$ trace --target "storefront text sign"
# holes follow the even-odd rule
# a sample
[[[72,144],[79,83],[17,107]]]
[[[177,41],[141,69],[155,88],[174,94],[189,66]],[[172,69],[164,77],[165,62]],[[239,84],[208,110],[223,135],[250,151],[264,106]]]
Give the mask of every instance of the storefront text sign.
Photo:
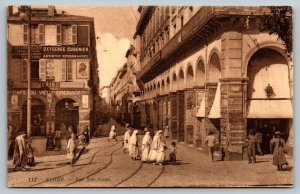
[[[89,58],[89,47],[83,46],[32,46],[31,49],[31,55],[32,59],[41,59],[39,58],[48,59],[57,59],[61,58],[78,59],[85,59]],[[27,52],[27,46],[12,46],[12,57],[15,58],[23,58],[23,59],[27,58],[28,53]]]
[[[67,90],[61,91],[53,91],[37,90],[32,90],[31,93],[31,95],[45,95],[49,94],[58,95],[84,95],[89,94],[89,91],[83,91],[69,90],[65,91]],[[27,95],[27,90],[12,90],[14,91],[9,91],[10,94],[15,95]]]

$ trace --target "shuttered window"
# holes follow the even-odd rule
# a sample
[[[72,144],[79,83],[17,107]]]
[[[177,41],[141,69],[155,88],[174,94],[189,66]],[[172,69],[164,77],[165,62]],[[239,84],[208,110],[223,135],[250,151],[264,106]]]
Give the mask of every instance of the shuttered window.
[[[27,81],[28,76],[27,71],[28,65],[26,60],[22,60],[22,79],[23,81]]]
[[[62,42],[62,36],[61,29],[61,25],[57,25],[57,43],[59,46]]]
[[[42,60],[39,60],[39,77],[40,81],[46,81],[46,61],[44,59],[40,59]]]
[[[72,60],[67,60],[67,74],[66,72],[67,76],[67,81],[72,81],[73,69]]]
[[[28,42],[28,26],[29,25],[25,24],[23,26],[23,40],[24,44],[27,44]]]
[[[40,44],[44,44],[45,42],[45,28],[44,24],[39,24],[38,26],[39,38],[39,42]]]
[[[62,60],[62,64],[61,69],[62,67],[61,72],[61,81],[66,81],[66,60]]]
[[[73,44],[77,44],[77,26],[76,25],[72,25],[72,42]]]

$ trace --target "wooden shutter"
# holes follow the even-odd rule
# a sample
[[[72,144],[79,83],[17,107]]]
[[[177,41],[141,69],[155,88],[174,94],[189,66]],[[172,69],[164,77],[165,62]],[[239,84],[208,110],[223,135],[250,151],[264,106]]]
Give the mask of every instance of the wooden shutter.
[[[39,79],[42,81],[46,81],[46,61],[47,60],[41,59],[39,61]]]
[[[25,24],[23,26],[23,40],[24,44],[27,44],[28,42],[28,26],[29,25]]]
[[[72,74],[73,76],[72,70],[73,72],[72,60],[67,60],[67,81],[72,81]]]
[[[77,44],[77,25],[72,25],[72,42],[73,44]]]
[[[61,73],[61,81],[66,81],[66,60],[62,60],[61,66],[62,64],[61,68],[62,66]]]
[[[57,25],[57,33],[56,31],[57,37],[57,43],[59,46],[62,42],[62,30],[61,25]]]
[[[27,81],[28,75],[27,71],[28,65],[26,60],[22,60],[22,79],[23,81]]]
[[[40,44],[44,44],[45,42],[45,28],[44,24],[39,24],[38,27],[39,38],[39,42]]]

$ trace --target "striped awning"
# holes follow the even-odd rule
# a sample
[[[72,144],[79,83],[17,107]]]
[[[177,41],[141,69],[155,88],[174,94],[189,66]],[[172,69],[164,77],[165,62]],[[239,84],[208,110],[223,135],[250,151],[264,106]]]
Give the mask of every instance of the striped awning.
[[[221,116],[220,103],[221,97],[220,86],[220,82],[218,82],[217,89],[215,95],[215,96],[212,107],[209,113],[208,118],[215,119],[219,119]]]
[[[247,118],[293,118],[293,109],[292,104],[290,99],[270,99],[272,100],[264,99],[259,99],[257,100],[252,100],[251,99],[248,113]]]

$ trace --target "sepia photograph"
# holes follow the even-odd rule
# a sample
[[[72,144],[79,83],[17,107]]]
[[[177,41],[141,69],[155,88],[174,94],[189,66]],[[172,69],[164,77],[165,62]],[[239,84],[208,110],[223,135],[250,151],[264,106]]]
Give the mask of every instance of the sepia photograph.
[[[22,187],[63,188],[68,187],[155,188],[294,187],[294,149],[293,10],[291,6],[223,6],[177,5],[161,6],[157,5],[115,6],[10,5],[6,7],[7,74],[7,186],[11,188]]]

